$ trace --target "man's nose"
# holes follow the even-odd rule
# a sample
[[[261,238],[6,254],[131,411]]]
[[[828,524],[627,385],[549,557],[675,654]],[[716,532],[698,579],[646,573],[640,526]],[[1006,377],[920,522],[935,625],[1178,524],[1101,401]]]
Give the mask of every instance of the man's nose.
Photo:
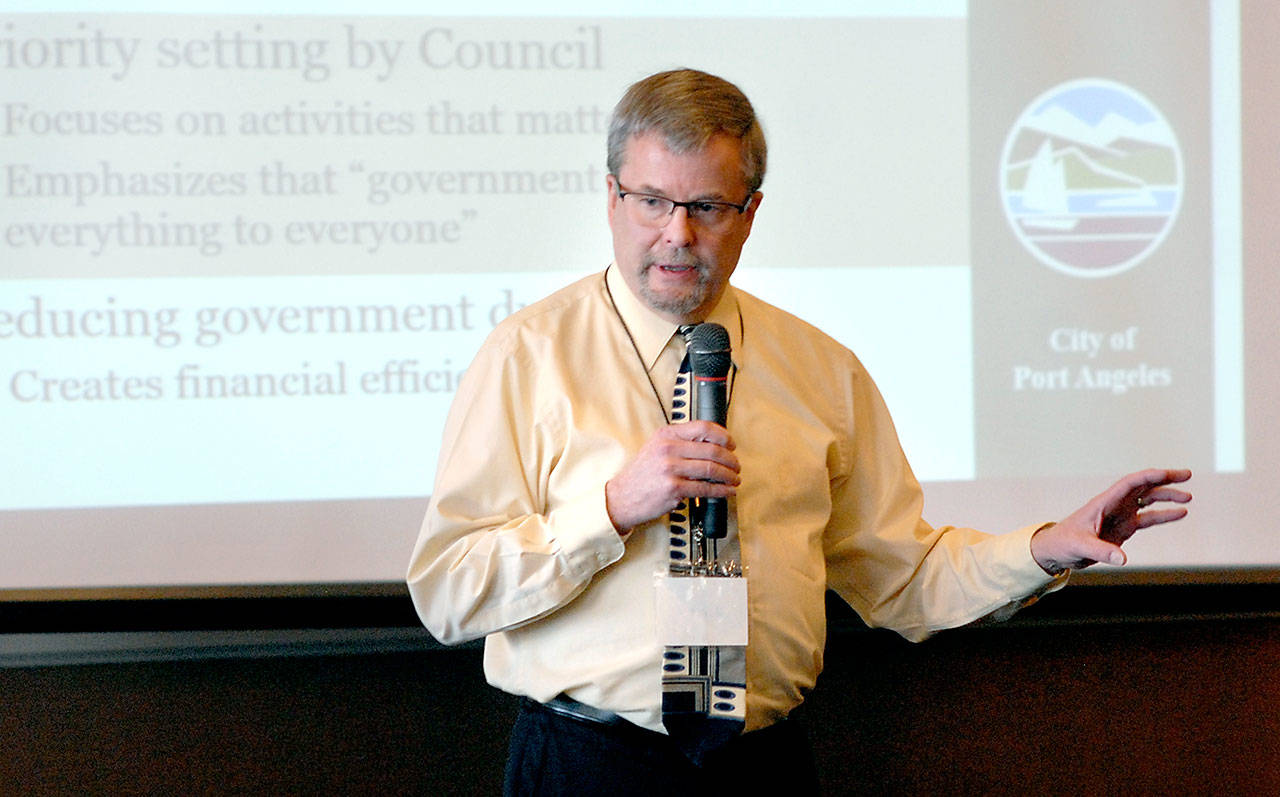
[[[682,248],[691,245],[694,240],[693,224],[687,206],[674,207],[663,229],[665,242],[674,247]]]

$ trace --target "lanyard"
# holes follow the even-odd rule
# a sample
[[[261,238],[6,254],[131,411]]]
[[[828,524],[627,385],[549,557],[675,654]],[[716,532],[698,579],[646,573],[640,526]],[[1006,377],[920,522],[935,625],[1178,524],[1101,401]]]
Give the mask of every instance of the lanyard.
[[[611,306],[621,326],[630,342],[637,361],[648,382],[655,399],[666,423],[670,424],[671,420],[660,392],[654,382],[634,337],[620,311],[613,296],[607,280],[607,268],[605,273],[602,277],[603,285]],[[731,370],[728,395],[726,404],[731,406],[738,368],[736,362],[731,361]],[[740,341],[745,340],[745,327],[740,308],[738,308],[738,317],[740,332]]]

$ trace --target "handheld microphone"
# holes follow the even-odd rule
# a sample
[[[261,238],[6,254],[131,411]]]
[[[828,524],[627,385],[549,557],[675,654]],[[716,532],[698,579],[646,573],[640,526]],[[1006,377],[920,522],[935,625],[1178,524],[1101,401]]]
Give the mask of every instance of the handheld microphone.
[[[694,418],[725,426],[727,417],[727,384],[731,361],[731,346],[729,336],[724,327],[716,323],[706,322],[693,327],[688,340],[690,370],[695,391]],[[702,512],[702,523],[704,535],[709,538],[724,538],[727,533],[727,501],[723,498],[705,498],[697,503]]]

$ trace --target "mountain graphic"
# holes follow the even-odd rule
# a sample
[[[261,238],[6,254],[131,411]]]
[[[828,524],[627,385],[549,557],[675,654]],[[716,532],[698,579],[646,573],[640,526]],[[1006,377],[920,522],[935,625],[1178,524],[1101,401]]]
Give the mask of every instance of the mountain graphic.
[[[1020,191],[1026,183],[1028,171],[1037,153],[1048,141],[1054,161],[1062,162],[1066,186],[1070,189],[1088,190],[1175,186],[1178,182],[1178,165],[1175,151],[1168,147],[1130,138],[1112,139],[1106,148],[1024,127],[1018,134],[1011,148],[1005,174],[1005,190]]]
[[[1120,139],[1131,139],[1152,146],[1177,147],[1169,129],[1158,120],[1138,122],[1113,112],[1108,112],[1096,123],[1090,124],[1060,105],[1054,104],[1026,120],[1023,127],[1097,148],[1107,148]]]

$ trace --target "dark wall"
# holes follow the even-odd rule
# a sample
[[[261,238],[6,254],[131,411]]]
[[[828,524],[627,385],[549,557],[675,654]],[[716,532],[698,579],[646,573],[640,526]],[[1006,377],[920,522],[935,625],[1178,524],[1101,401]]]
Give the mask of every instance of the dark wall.
[[[515,702],[484,684],[478,649],[382,654],[154,662],[0,670],[0,738],[6,740],[0,755],[0,794],[410,794],[497,794],[506,734]]]
[[[1280,620],[1213,620],[1051,628],[990,629],[949,632],[916,647],[876,634],[839,636],[829,645],[830,664],[813,702],[829,732],[816,739],[830,793],[884,792],[922,794],[1280,794]]]
[[[873,793],[1094,794],[1280,794],[1280,619],[1239,618],[1000,626],[948,632],[917,646],[891,635],[837,624],[828,648],[827,670],[809,703],[819,768],[829,794]],[[0,669],[0,794],[342,793],[497,794],[514,700],[484,685],[477,649],[430,649],[410,652],[146,662]]]

